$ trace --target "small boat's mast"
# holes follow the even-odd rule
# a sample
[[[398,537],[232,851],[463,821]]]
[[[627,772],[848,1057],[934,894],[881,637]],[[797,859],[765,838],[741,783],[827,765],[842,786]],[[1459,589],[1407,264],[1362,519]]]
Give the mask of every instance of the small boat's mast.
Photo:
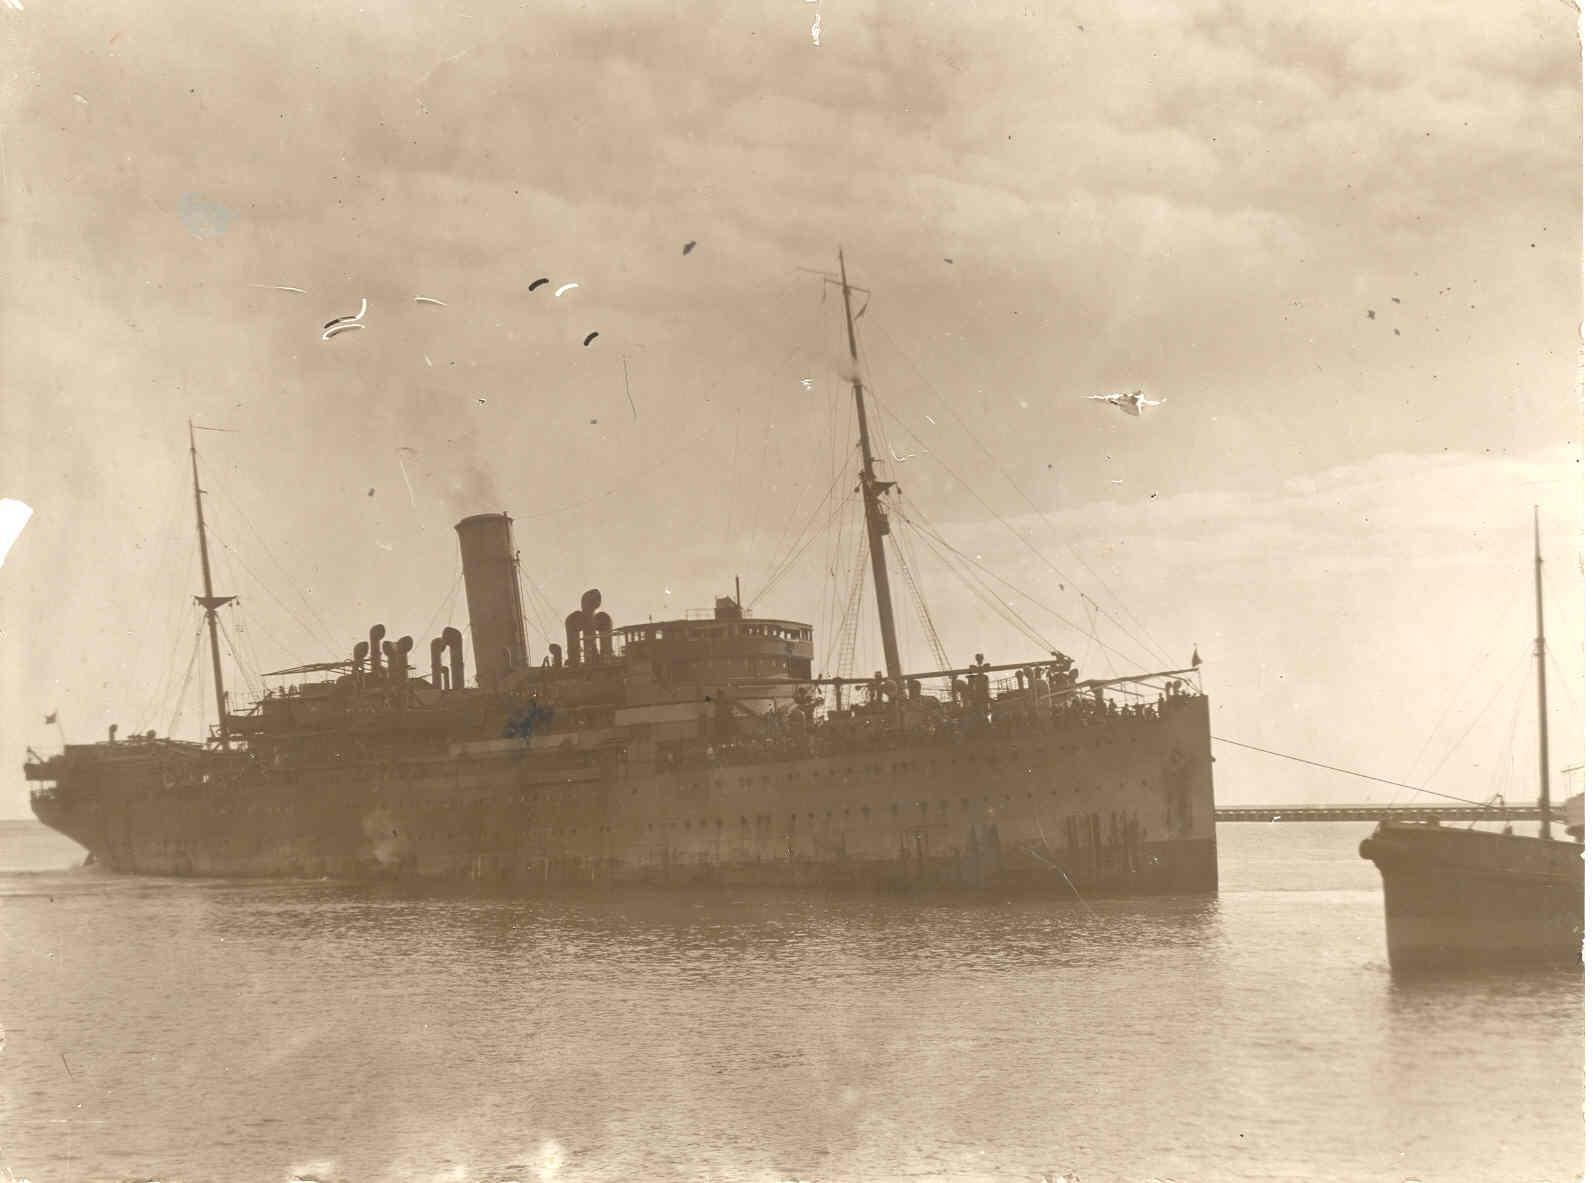
[[[843,251],[838,251],[842,292],[847,324],[848,341],[852,365],[852,384],[859,424],[862,461],[860,488],[865,502],[865,518],[887,675],[892,680],[900,679],[901,667],[883,541],[890,528],[881,496],[895,483],[876,479],[850,299],[851,290],[846,278]]]
[[[1538,519],[1538,509],[1534,506],[1534,566],[1537,632],[1535,642],[1537,686],[1540,790],[1539,794],[1540,838],[1551,838],[1551,819],[1545,666],[1546,660],[1546,646],[1544,632],[1542,577],[1542,561]]]
[[[230,602],[236,597],[228,596],[218,597],[214,595],[197,465],[197,455],[193,423],[189,421],[191,463],[204,592],[204,596],[194,597],[204,608],[208,627],[218,723],[218,736],[222,748],[228,747],[225,696],[222,678],[218,639],[217,608]]]

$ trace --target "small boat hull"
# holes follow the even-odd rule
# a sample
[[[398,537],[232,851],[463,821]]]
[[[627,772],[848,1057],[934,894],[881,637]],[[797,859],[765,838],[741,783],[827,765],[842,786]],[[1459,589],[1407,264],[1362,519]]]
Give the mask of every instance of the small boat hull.
[[[1383,878],[1388,958],[1395,971],[1533,964],[1577,964],[1582,960],[1584,863],[1581,843],[1422,824],[1385,821],[1360,845],[1360,854],[1376,864]]]

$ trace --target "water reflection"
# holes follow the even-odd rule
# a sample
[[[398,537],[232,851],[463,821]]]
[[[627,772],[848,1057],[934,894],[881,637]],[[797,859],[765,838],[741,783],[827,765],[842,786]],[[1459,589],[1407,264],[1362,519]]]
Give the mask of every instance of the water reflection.
[[[76,1121],[72,1171],[93,1178],[251,1178],[326,1158],[339,1179],[528,1178],[552,1155],[560,1178],[1039,1178],[1043,1171],[1089,1179],[1315,1178],[1456,1180],[1572,1176],[1580,1159],[1581,973],[1503,974],[1393,981],[1386,965],[1381,894],[1334,832],[1257,834],[1246,887],[1213,899],[982,902],[753,892],[718,898],[651,892],[537,899],[325,883],[162,881],[73,873],[29,882],[29,896],[0,900],[0,1012],[12,1023],[0,1109],[9,1161],[37,1178],[61,1174],[58,1117]]]
[[[953,903],[893,898],[829,898],[764,890],[715,899],[675,893],[608,893],[588,898],[498,899],[397,892],[339,885],[257,885],[249,889],[213,888],[202,892],[217,938],[340,947],[346,952],[446,955],[485,967],[502,958],[512,965],[529,956],[570,965],[611,962],[683,973],[754,959],[764,964],[799,964],[913,968],[930,961],[938,969],[991,970],[1029,967],[1096,966],[1210,945],[1220,925],[1220,910],[1214,898],[1096,901],[1087,905],[1052,901]]]
[[[1397,1021],[1407,1022],[1439,1011],[1461,1021],[1485,1013],[1516,1012],[1537,1022],[1582,1023],[1585,979],[1583,966],[1524,965],[1389,973],[1387,1000],[1389,1014]]]

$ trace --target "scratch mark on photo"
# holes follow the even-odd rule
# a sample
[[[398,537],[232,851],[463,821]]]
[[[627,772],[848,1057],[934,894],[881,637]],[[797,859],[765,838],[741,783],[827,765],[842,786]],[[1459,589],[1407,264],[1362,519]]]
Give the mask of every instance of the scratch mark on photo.
[[[329,340],[342,332],[365,327],[362,322],[368,306],[367,300],[362,298],[360,311],[352,316],[339,317],[327,322],[323,327],[322,341]]]
[[[404,461],[404,454],[419,455],[416,450],[407,446],[401,446],[396,449],[401,471],[412,508],[416,506],[413,490]]]
[[[444,66],[458,60],[470,52],[470,46],[448,57],[439,62],[418,79],[416,85],[421,85],[425,83],[439,70]]]

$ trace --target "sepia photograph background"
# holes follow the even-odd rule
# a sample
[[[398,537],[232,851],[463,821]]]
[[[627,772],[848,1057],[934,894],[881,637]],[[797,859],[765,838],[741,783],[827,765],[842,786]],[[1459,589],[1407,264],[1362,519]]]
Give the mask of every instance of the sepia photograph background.
[[[960,901],[812,895],[495,896],[417,886],[116,876],[31,818],[25,759],[140,731],[202,740],[216,717],[200,611],[190,424],[221,612],[223,680],[235,711],[261,696],[273,670],[346,660],[375,623],[418,642],[468,623],[455,522],[484,511],[512,515],[534,663],[591,587],[617,626],[695,616],[738,594],[748,615],[813,625],[816,674],[867,676],[884,665],[870,596],[848,611],[862,553],[854,379],[863,383],[888,503],[903,667],[1005,663],[1072,656],[1086,680],[1192,666],[1209,701],[1216,806],[1536,799],[1532,522],[1541,517],[1551,795],[1580,792],[1584,726],[1582,53],[1570,0],[895,4],[874,0],[339,5],[0,0],[0,497],[31,510],[0,566],[0,1173],[3,1179],[692,1180],[1573,1180],[1585,1164],[1583,979],[1580,969],[1409,982],[1390,972],[1379,869],[1356,853],[1375,822],[1217,825],[1219,892],[1167,898]],[[837,273],[844,248],[860,362],[851,362]]]

